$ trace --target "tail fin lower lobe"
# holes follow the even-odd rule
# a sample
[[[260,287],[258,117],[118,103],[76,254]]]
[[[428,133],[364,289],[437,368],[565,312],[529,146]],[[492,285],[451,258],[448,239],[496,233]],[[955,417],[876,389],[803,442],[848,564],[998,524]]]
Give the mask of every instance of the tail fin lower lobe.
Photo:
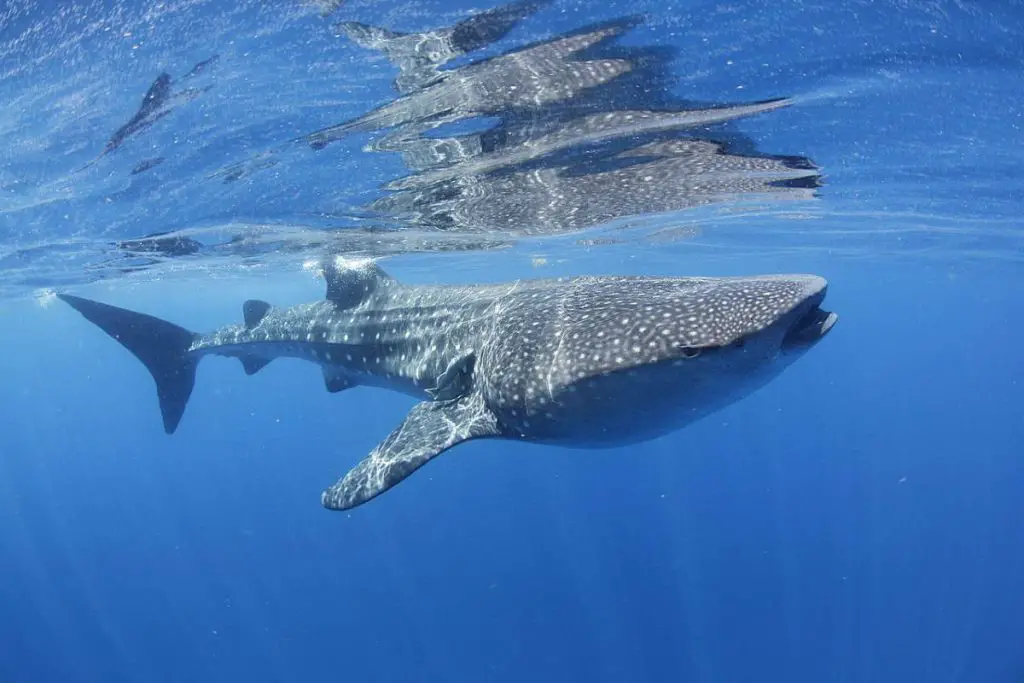
[[[187,353],[195,337],[192,332],[158,318],[67,294],[58,294],[59,298],[68,304],[126,348],[146,366],[155,381],[165,432],[171,435],[178,426],[193,388],[198,357]]]

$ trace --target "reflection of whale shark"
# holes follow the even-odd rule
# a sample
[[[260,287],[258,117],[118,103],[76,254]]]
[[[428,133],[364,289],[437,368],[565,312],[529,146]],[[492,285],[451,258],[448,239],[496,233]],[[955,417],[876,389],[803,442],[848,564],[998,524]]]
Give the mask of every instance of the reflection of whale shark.
[[[120,249],[135,254],[151,254],[163,256],[182,256],[194,254],[201,250],[202,244],[184,235],[176,235],[166,230],[151,234],[139,239],[118,241],[116,246]]]
[[[284,150],[300,155],[358,132],[375,132],[363,151],[400,155],[408,173],[380,184],[381,193],[356,207],[347,196],[318,207],[317,216],[338,220],[336,245],[363,255],[391,254],[403,250],[402,234],[431,235],[429,241],[416,238],[403,242],[410,250],[468,248],[477,243],[511,244],[525,236],[557,235],[599,227],[620,218],[634,218],[753,198],[766,201],[814,199],[821,177],[817,166],[807,157],[760,153],[755,143],[736,131],[736,121],[794,106],[788,97],[748,103],[696,103],[673,95],[678,83],[669,50],[656,46],[624,46],[617,40],[640,21],[626,18],[586,27],[453,68],[437,69],[458,52],[467,53],[499,38],[539,6],[524,1],[484,12],[451,27],[405,35],[359,24],[341,24],[340,29],[362,45],[382,50],[401,69],[399,88],[404,94],[364,115],[315,132],[225,166],[208,176],[230,182],[269,167],[286,174]],[[368,222],[388,226],[379,242]],[[661,232],[662,238],[692,236],[692,231]],[[355,231],[347,228],[353,215],[360,216]],[[325,233],[315,230],[318,245]]]
[[[640,146],[578,170],[568,166],[547,167],[481,176],[462,176],[424,189],[406,190],[381,198],[372,205],[383,215],[400,216],[409,222],[426,224],[460,232],[491,232],[522,235],[550,235],[587,229],[623,217],[665,213],[759,194],[776,199],[810,199],[818,181],[818,171],[805,159],[797,157],[771,158],[728,154],[720,144],[700,140],[672,139]]]
[[[131,172],[132,175],[137,175],[152,169],[166,161],[164,157],[155,157],[143,160],[134,166]]]
[[[85,165],[83,169],[92,165],[104,156],[117,150],[131,137],[147,129],[170,113],[175,106],[194,99],[208,90],[210,85],[200,89],[194,88],[186,88],[174,93],[172,78],[168,73],[161,73],[149,88],[135,114],[110,137],[99,156]],[[201,74],[218,59],[218,54],[196,64],[180,81],[185,81]],[[153,164],[141,170],[146,170],[157,164]]]
[[[176,430],[193,388],[197,362],[207,354],[239,358],[247,374],[254,374],[278,357],[301,358],[321,366],[327,391],[338,392],[360,385],[379,386],[420,398],[400,426],[321,497],[330,509],[354,508],[392,487],[440,453],[469,439],[506,438],[576,447],[604,447],[636,443],[676,430],[737,400],[759,388],[829,332],[838,317],[819,308],[825,298],[826,280],[812,275],[717,278],[590,277],[472,286],[413,286],[400,284],[370,262],[347,267],[328,264],[326,300],[280,310],[258,300],[243,305],[244,322],[198,336],[164,320],[69,295],[58,296],[128,349],[148,368],[155,382],[166,432]]]
[[[621,138],[675,131],[729,121],[770,111],[790,105],[791,100],[779,99],[745,105],[738,105],[679,111],[602,111],[546,126],[523,126],[505,130],[503,145],[487,152],[477,135],[448,140],[423,136],[419,130],[411,133],[408,125],[370,147],[375,151],[401,151],[407,164],[412,169],[439,167],[388,183],[389,189],[408,189],[427,186],[451,179],[472,175],[479,175],[510,168],[565,150]],[[436,154],[440,148],[446,150],[443,156]],[[453,148],[459,154],[451,154]]]
[[[118,129],[107,142],[102,154],[106,154],[115,151],[129,137],[152,125],[156,121],[170,113],[166,106],[170,96],[171,75],[163,73],[158,76],[145,95],[139,108],[129,121]]]
[[[360,46],[382,51],[401,72],[394,82],[399,93],[407,93],[424,87],[444,77],[438,68],[459,56],[486,46],[501,39],[522,20],[540,9],[548,0],[541,2],[517,2],[480,12],[452,26],[419,33],[401,33],[356,22],[340,22],[335,28]]]
[[[374,220],[373,227],[362,227],[358,218],[352,217],[342,226],[338,220],[320,227],[294,223],[262,223],[230,222],[166,232],[115,242],[116,255],[111,255],[103,248],[96,255],[97,267],[138,270],[153,267],[168,259],[195,255],[210,259],[258,259],[261,263],[271,259],[300,258],[311,253],[337,253],[365,256],[418,253],[501,251],[514,245],[514,241],[498,234],[486,235],[442,231],[432,228],[412,229],[408,226],[385,228]]]
[[[339,8],[344,4],[345,0],[302,0],[300,4],[309,6],[318,10],[321,17],[325,17],[329,15]]]
[[[620,49],[603,58],[594,53],[595,47],[633,25],[628,19],[554,39],[476,65],[477,71],[463,77],[474,65],[444,72],[440,81],[358,119],[311,135],[314,146],[350,132],[380,125],[391,129],[366,148],[376,152],[398,152],[413,174],[387,183],[388,193],[368,206],[380,217],[451,232],[521,235],[550,235],[590,228],[623,217],[668,212],[755,195],[777,199],[810,199],[821,178],[813,163],[802,157],[737,154],[723,141],[682,136],[693,130],[709,136],[710,127],[789,106],[793,101],[783,98],[754,103],[699,107],[660,99],[660,109],[645,109],[653,86],[667,80],[654,70],[663,64],[633,49]],[[446,102],[443,90],[473,83],[483,72],[498,85],[487,91],[491,99],[471,96],[458,103]],[[444,137],[437,132],[484,113],[499,117],[499,122],[483,132]],[[362,36],[362,44],[397,52],[396,40],[378,32],[374,41]],[[611,96],[611,83],[627,73],[634,81]],[[531,102],[526,108],[511,103],[517,96]],[[545,92],[541,99],[529,101],[532,93]]]
[[[497,113],[511,109],[534,109],[572,99],[583,91],[611,81],[632,68],[630,61],[619,59],[572,59],[575,54],[622,33],[631,24],[620,22],[593,30],[548,41],[503,55],[445,72],[440,80],[380,107],[354,120],[322,129],[304,137],[313,148],[319,149],[349,134],[376,130],[429,119],[454,112],[462,116]]]

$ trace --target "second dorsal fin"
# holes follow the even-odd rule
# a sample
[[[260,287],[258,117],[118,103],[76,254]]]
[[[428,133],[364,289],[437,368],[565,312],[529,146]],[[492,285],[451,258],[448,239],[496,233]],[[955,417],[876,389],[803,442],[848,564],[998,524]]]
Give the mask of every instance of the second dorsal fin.
[[[247,300],[243,305],[243,318],[246,329],[252,329],[258,325],[263,319],[271,308],[271,304],[265,301],[259,300]]]
[[[324,263],[323,274],[327,283],[326,298],[341,308],[350,308],[358,305],[382,287],[388,286],[394,281],[372,260],[349,261],[338,258],[329,258]]]

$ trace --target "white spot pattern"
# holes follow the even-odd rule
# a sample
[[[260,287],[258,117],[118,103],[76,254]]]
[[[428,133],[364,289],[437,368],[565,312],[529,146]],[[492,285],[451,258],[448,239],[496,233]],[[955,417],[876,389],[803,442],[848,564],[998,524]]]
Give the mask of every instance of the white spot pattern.
[[[342,315],[334,301],[321,301],[285,309],[272,308],[253,330],[237,324],[198,339],[192,350],[243,357],[256,356],[268,359],[287,354],[328,366],[351,384],[379,384],[423,396],[426,390],[435,389],[444,371],[467,352],[475,355],[475,366],[470,381],[513,434],[545,422],[566,394],[575,394],[589,379],[667,361],[698,362],[703,350],[723,348],[773,325],[795,307],[824,289],[826,281],[814,276],[768,276],[749,278],[671,278],[589,277],[561,280],[535,280],[502,285],[413,287],[389,280],[352,299],[359,301]]]

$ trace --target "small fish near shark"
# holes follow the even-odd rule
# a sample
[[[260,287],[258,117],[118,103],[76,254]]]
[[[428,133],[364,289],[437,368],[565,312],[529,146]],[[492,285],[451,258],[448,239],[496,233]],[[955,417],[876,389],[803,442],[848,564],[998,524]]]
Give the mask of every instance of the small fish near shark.
[[[737,401],[768,382],[832,330],[838,316],[822,308],[828,282],[818,275],[769,275],[745,277],[578,277],[463,286],[405,284],[387,274],[376,262],[330,259],[325,263],[326,299],[281,309],[256,299],[243,303],[243,322],[198,335],[164,320],[68,294],[57,296],[137,356],[154,378],[166,433],[175,432],[192,392],[198,361],[207,354],[238,358],[247,374],[255,374],[278,356],[305,359],[321,366],[327,391],[338,392],[355,386],[375,386],[405,393],[420,399],[401,424],[322,496],[323,506],[340,511],[358,506],[388,490],[445,450],[471,439],[513,439],[578,448],[596,448],[632,444],[664,435]]]

